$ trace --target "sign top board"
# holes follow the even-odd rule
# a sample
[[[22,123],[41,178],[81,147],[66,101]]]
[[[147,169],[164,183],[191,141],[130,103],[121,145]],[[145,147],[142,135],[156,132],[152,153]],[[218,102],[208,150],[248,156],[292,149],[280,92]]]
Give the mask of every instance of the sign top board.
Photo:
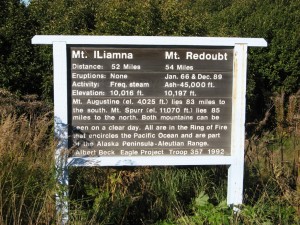
[[[93,44],[112,45],[165,45],[169,46],[173,45],[182,46],[182,45],[189,46],[233,46],[237,44],[245,44],[250,47],[266,47],[267,43],[264,39],[260,38],[249,38],[215,37],[185,37],[163,36],[89,36],[81,35],[77,36],[65,35],[37,35],[32,38],[32,44],[53,44],[53,42],[66,42],[66,44],[80,44],[89,45]]]

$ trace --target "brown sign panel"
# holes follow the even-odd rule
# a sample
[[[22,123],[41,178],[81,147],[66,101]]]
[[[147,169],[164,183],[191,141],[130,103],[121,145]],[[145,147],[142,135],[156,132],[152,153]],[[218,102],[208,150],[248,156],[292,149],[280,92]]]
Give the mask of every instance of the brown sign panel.
[[[69,110],[69,116],[72,129],[71,140],[76,147],[71,156],[76,157],[95,156],[173,156],[230,155],[231,141],[233,65],[233,49],[199,48],[134,47],[68,46],[69,72],[68,76],[70,105]]]

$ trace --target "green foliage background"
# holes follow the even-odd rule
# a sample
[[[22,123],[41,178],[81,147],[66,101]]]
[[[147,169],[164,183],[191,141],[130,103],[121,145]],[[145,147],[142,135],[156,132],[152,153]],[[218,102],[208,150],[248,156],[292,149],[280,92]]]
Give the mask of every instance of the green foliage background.
[[[249,48],[247,98],[247,123],[258,125],[252,129],[247,126],[248,140],[246,155],[245,204],[241,214],[237,215],[227,208],[224,202],[226,198],[226,168],[110,168],[74,169],[70,171],[70,186],[73,190],[70,194],[70,218],[73,224],[295,224],[300,222],[296,215],[297,206],[300,213],[300,167],[296,165],[299,138],[295,132],[291,120],[279,118],[287,117],[293,106],[286,100],[300,90],[300,0],[294,0],[118,0],[31,0],[28,6],[17,0],[0,0],[0,87],[11,92],[0,90],[1,134],[8,138],[0,137],[0,157],[0,223],[7,224],[55,224],[60,220],[55,217],[55,206],[53,196],[56,191],[52,161],[46,159],[43,149],[52,148],[56,144],[52,137],[52,117],[43,111],[50,111],[44,102],[52,102],[53,87],[52,46],[36,46],[31,44],[31,39],[35,34],[56,35],[130,35],[163,36],[254,37],[267,39],[268,48]],[[264,123],[269,132],[258,134],[260,123],[266,117],[268,110],[272,110],[272,120]],[[284,150],[289,164],[284,164],[282,158],[278,164],[279,152]],[[13,146],[7,151],[10,141],[9,137],[19,140],[20,146]],[[38,98],[24,98],[29,94],[36,94]],[[282,102],[276,105],[279,101],[277,96],[284,96]],[[3,115],[7,110],[16,116]],[[48,152],[46,157],[51,158],[52,152]],[[11,133],[7,133],[7,127],[11,127]],[[296,194],[298,176],[299,190]],[[284,116],[279,113],[282,107]],[[21,205],[19,199],[26,203]],[[43,106],[37,107],[37,102]],[[37,132],[41,127],[43,132]]]

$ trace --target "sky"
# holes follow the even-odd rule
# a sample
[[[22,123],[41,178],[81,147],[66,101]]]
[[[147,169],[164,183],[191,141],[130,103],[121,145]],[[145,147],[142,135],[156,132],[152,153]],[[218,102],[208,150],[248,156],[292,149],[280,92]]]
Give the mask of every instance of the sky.
[[[30,0],[20,0],[20,1],[26,3],[24,4],[28,5]]]

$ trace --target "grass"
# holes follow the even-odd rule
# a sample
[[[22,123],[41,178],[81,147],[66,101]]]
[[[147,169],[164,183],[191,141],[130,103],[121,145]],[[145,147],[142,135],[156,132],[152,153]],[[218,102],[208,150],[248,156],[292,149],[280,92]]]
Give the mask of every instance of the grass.
[[[51,138],[49,128],[52,122],[47,116],[42,116],[37,118],[33,121],[29,121],[25,116],[8,115],[6,116],[2,115],[0,123],[0,158],[1,156],[0,166],[0,224],[41,224],[45,221],[49,221],[49,217],[54,217],[48,213],[54,213],[53,202],[53,192],[55,185],[53,163],[53,152],[54,142]]]

